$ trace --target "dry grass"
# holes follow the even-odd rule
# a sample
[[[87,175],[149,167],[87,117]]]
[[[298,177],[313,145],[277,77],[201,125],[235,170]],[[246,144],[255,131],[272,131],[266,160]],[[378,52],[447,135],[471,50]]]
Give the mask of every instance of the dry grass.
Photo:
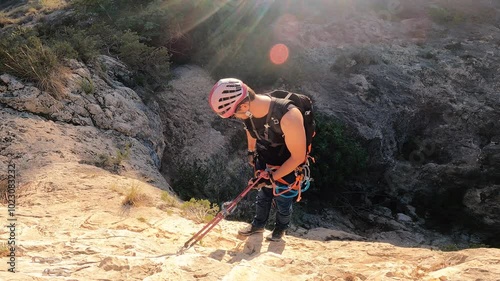
[[[39,40],[31,37],[29,44],[25,44],[15,49],[8,50],[2,49],[3,67],[13,74],[22,79],[32,81],[41,89],[48,92],[57,98],[65,95],[65,83],[69,70],[59,63],[57,56]]]
[[[6,179],[1,179],[0,182],[0,204],[6,204],[7,202],[7,194],[8,180]]]
[[[45,90],[49,92],[52,96],[56,98],[60,98],[65,97],[67,93],[66,90],[66,84],[67,78],[70,72],[68,68],[60,65],[50,73],[46,79],[41,80],[36,83],[40,88]]]
[[[133,184],[130,189],[125,195],[125,197],[122,202],[122,206],[125,207],[134,207],[145,206],[150,205],[152,201],[150,197],[141,191],[139,185],[135,184]]]
[[[16,23],[18,22],[14,19],[10,18],[10,17],[7,13],[3,12],[0,12],[0,27],[1,27],[12,24]]]
[[[31,1],[34,2],[39,2],[39,4],[42,8],[42,10],[47,11],[45,10],[50,10],[50,11],[63,8],[67,6],[68,3],[64,0],[39,0],[37,1]]]
[[[3,11],[0,12],[0,27],[13,24],[24,23],[28,22],[36,18],[40,18],[43,14],[47,14],[53,11],[65,8],[68,6],[68,1],[64,0],[29,0],[27,3],[23,4],[18,3],[9,7]]]
[[[0,243],[0,257],[6,257],[10,252],[9,246],[8,244],[4,242],[5,243]]]

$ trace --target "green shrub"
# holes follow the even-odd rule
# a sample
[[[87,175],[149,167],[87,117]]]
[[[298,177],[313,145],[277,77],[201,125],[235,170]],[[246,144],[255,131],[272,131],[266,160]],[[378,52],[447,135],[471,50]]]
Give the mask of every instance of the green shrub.
[[[139,85],[143,86],[144,92],[151,92],[159,86],[166,84],[170,78],[170,54],[164,46],[168,44],[160,37],[170,33],[166,31],[170,25],[175,25],[174,18],[166,17],[166,13],[174,13],[160,1],[135,1],[127,0],[123,1],[109,0],[98,1],[88,0],[78,0],[71,3],[76,13],[69,17],[64,17],[55,21],[37,26],[40,36],[41,42],[52,49],[58,60],[68,59],[77,59],[86,63],[93,63],[98,55],[103,54],[116,57],[123,61],[133,73],[134,80],[121,81],[132,87]],[[93,20],[89,23],[89,15]]]
[[[81,89],[85,94],[90,95],[95,93],[96,91],[95,86],[93,82],[90,78],[84,77],[83,76],[79,83],[79,85]]]
[[[440,247],[440,250],[443,251],[448,251],[446,252],[452,251],[456,251],[460,250],[458,246],[455,244],[446,244],[448,245],[444,245]]]
[[[52,49],[58,58],[59,60],[68,59],[76,59],[80,58],[78,53],[68,41],[54,40],[50,40],[49,43]]]
[[[214,218],[214,217],[219,211],[219,207],[215,204],[211,204],[209,200],[203,199],[198,200],[192,197],[189,201],[183,203],[182,207],[181,205],[182,214],[188,218],[193,220],[199,223],[207,222]]]
[[[130,156],[131,143],[126,143],[123,149],[120,149],[116,151],[116,162],[118,165],[124,160],[128,160]]]
[[[481,243],[477,244],[475,243],[473,243],[469,245],[470,250],[471,249],[482,248],[489,248],[492,246],[485,244]]]
[[[167,80],[170,74],[170,56],[167,49],[160,47],[152,47],[142,43],[138,34],[134,32],[127,31],[116,36],[115,39],[117,43],[116,52],[120,59],[130,67],[130,68],[140,80],[151,84],[162,83]]]
[[[78,29],[70,27],[66,27],[63,31],[62,37],[67,39],[66,40],[70,43],[73,48],[78,54],[78,58],[84,62],[88,63],[92,61],[100,53],[99,50],[102,44],[102,40],[97,36],[88,33],[86,30]]]
[[[441,24],[458,24],[463,23],[466,19],[466,15],[463,13],[454,9],[449,9],[435,5],[431,5],[428,9],[428,14],[431,19],[435,22]]]
[[[173,173],[177,175],[173,179],[172,187],[182,200],[187,200],[192,197],[201,198],[208,198],[210,197],[205,190],[205,188],[209,178],[209,171],[206,167],[195,162],[191,164],[186,162],[178,165],[177,170]]]
[[[163,191],[161,195],[161,200],[165,202],[167,207],[179,207],[179,203],[175,197],[171,195],[168,191]]]
[[[311,165],[311,172],[314,179],[313,184],[312,191],[324,201],[332,201],[338,198],[339,193],[344,192],[343,186],[347,180],[352,179],[365,170],[368,159],[368,153],[355,138],[347,132],[345,127],[333,118],[322,114],[316,114],[317,130],[317,134],[313,140],[312,155],[315,159],[315,163]]]
[[[440,246],[439,249],[442,251],[447,251],[445,252],[453,251],[457,251],[465,249],[471,249],[484,248],[488,248],[492,247],[490,245],[479,243],[481,244],[470,243],[472,244],[459,246],[455,244],[448,244]]]

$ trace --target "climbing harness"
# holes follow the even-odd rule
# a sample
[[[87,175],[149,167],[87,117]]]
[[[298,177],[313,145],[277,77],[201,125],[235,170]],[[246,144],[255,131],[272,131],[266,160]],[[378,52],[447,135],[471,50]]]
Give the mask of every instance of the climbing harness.
[[[309,163],[311,160],[314,164],[314,158],[308,155],[305,162],[300,166],[297,167],[294,172],[296,180],[291,184],[288,183],[282,179],[279,179],[272,183],[273,191],[273,196],[281,196],[286,198],[290,198],[297,197],[297,203],[302,199],[301,194],[309,189],[310,185],[313,180],[310,175],[310,168]],[[267,165],[266,171],[270,173],[271,172],[279,168],[279,166],[275,166]]]

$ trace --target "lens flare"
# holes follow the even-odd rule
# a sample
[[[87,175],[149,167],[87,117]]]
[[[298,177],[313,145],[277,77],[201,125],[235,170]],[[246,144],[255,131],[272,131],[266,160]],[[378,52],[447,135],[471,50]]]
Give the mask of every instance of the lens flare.
[[[289,51],[288,47],[284,44],[279,43],[281,44],[275,44],[270,50],[269,55],[271,62],[278,65],[282,64],[286,62],[289,56]]]

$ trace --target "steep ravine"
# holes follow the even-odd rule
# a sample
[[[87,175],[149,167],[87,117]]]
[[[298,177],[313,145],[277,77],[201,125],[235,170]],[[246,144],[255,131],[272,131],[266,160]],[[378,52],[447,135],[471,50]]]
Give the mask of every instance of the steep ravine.
[[[423,11],[412,13],[401,11],[397,20],[358,10],[337,12],[328,24],[314,21],[314,16],[299,18],[292,15],[276,20],[272,27],[278,39],[294,51],[289,67],[301,66],[300,76],[282,80],[261,90],[276,88],[292,89],[313,96],[317,110],[343,122],[365,147],[370,157],[370,163],[366,173],[346,183],[363,196],[352,197],[352,205],[363,205],[355,213],[330,216],[331,210],[323,210],[320,219],[309,218],[309,226],[345,226],[354,231],[360,231],[374,239],[393,239],[419,244],[439,240],[427,238],[426,229],[432,229],[452,238],[449,243],[463,245],[482,243],[498,246],[500,234],[499,140],[500,136],[500,82],[494,74],[498,72],[500,63],[499,54],[500,30],[495,17],[483,21],[467,21],[457,24],[439,24]],[[234,132],[227,133],[226,127],[237,127],[233,123],[215,120],[206,107],[206,100],[202,97],[216,80],[207,77],[201,86],[192,86],[188,77],[199,77],[200,72],[189,65],[175,70],[181,74],[174,82],[180,89],[172,94],[197,108],[188,120],[203,120],[189,126],[176,126],[176,133],[188,137],[198,130],[205,136],[210,135],[217,145],[208,142],[206,152],[225,157],[235,150],[227,145]],[[498,17],[498,6],[488,2],[480,5],[491,5],[491,15]],[[394,234],[403,227],[398,219],[406,220],[405,233]],[[188,150],[186,146],[173,148],[172,152]],[[217,125],[207,130],[206,119]],[[198,151],[187,156],[197,160]],[[167,108],[175,111],[176,106],[171,103]],[[231,155],[228,159],[236,159],[242,155]],[[200,159],[207,159],[207,154],[202,154]],[[189,114],[182,108],[182,115]]]

